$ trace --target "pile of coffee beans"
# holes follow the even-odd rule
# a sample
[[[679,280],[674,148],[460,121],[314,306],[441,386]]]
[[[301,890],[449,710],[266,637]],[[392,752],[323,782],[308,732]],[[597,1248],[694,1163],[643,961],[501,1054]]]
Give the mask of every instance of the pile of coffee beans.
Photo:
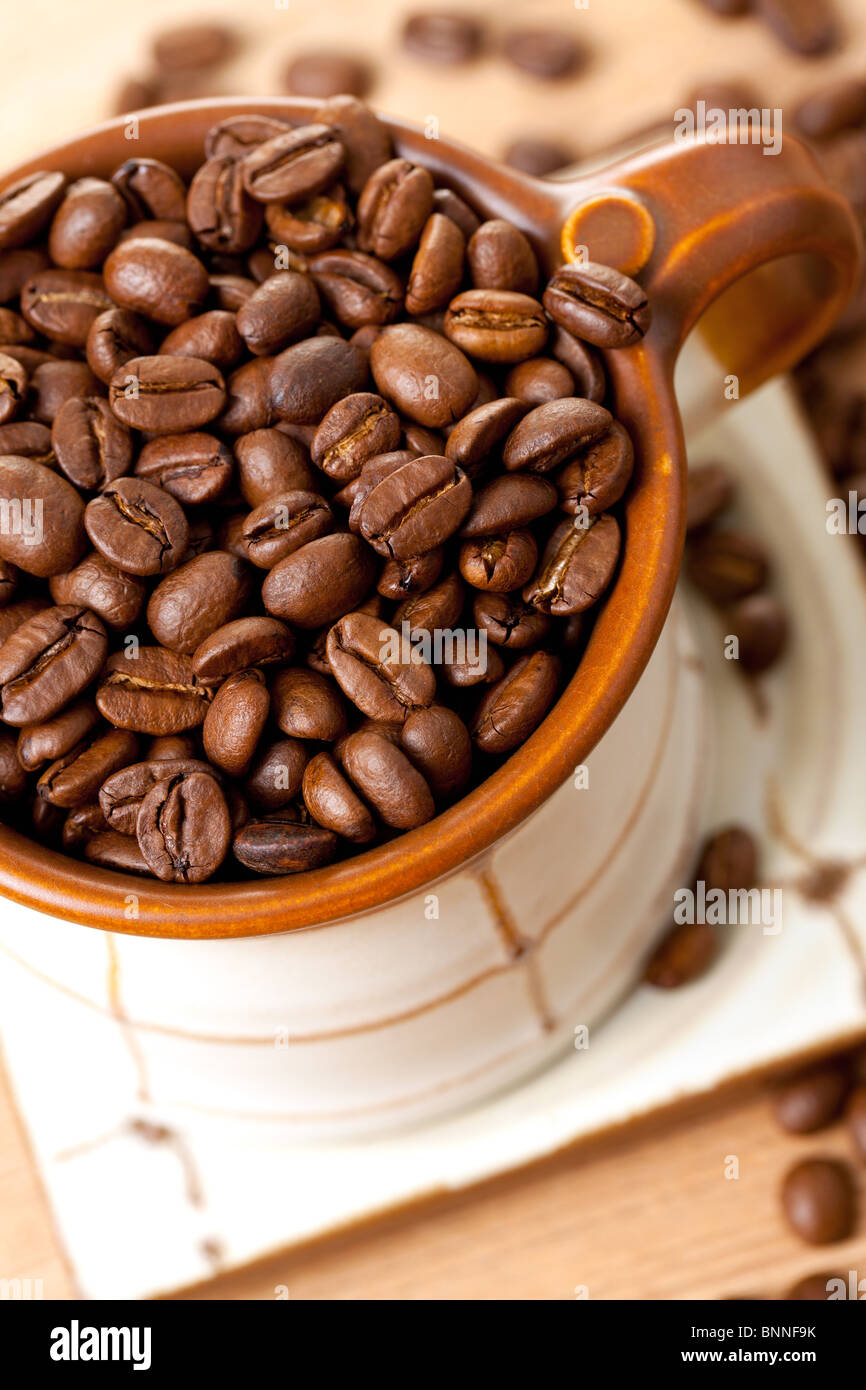
[[[607,386],[598,347],[623,348],[640,341],[651,315],[641,286],[603,264],[563,265],[544,285],[530,240],[504,220],[485,220],[420,164],[393,156],[388,129],[354,97],[335,98],[299,127],[260,115],[234,115],[213,128],[190,186],[167,164],[134,154],[107,179],[38,172],[0,194],[0,558],[0,783],[8,821],[20,827],[30,805],[35,836],[96,862],[192,884],[216,874],[300,872],[426,822],[522,744],[544,719],[582,648],[584,616],[607,590],[617,568],[622,533],[615,512],[633,473],[632,440],[602,402]]]

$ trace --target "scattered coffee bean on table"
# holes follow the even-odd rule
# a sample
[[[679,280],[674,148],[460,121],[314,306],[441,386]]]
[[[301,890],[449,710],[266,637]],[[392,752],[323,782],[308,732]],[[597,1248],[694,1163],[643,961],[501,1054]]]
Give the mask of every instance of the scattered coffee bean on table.
[[[813,1133],[830,1125],[840,1114],[849,1090],[850,1080],[848,1069],[841,1064],[828,1062],[789,1079],[778,1088],[773,1105],[774,1115],[780,1127],[790,1133],[801,1134]]]
[[[782,1185],[781,1198],[783,1211],[791,1228],[807,1243],[816,1245],[827,1244],[844,1239],[852,1233],[856,1216],[856,1195],[848,1167],[833,1158],[811,1158],[802,1161],[789,1170]]]
[[[10,824],[96,864],[174,882],[303,872],[420,826],[481,781],[540,727],[580,657],[590,611],[614,581],[622,540],[617,516],[635,461],[629,435],[608,409],[600,345],[613,350],[637,343],[651,322],[645,294],[637,283],[602,264],[560,268],[546,285],[531,241],[508,221],[484,218],[416,161],[394,156],[387,128],[351,94],[330,98],[301,126],[254,114],[229,116],[210,131],[190,185],[160,160],[137,154],[106,177],[36,173],[0,195],[0,310],[3,331],[0,495],[0,795]],[[156,58],[166,71],[210,67],[231,47],[225,31],[207,24],[175,31],[156,42]],[[475,26],[415,16],[406,39],[461,61],[476,49]],[[324,94],[333,90],[333,55],[298,58],[292,80]],[[529,50],[539,71],[561,68],[555,45],[536,33]]]

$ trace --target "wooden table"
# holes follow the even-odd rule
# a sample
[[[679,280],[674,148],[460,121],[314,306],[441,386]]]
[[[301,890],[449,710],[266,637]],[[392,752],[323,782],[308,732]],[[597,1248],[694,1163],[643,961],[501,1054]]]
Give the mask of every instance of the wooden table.
[[[571,1299],[580,1285],[594,1298],[716,1298],[727,1295],[779,1294],[803,1274],[838,1267],[866,1272],[866,1219],[857,1237],[827,1253],[804,1248],[786,1229],[778,1212],[778,1179],[802,1152],[850,1154],[843,1129],[796,1141],[775,1130],[760,1086],[753,1084],[581,1147],[467,1193],[442,1198],[300,1251],[284,1254],[196,1289],[191,1297],[265,1299],[286,1284],[293,1298]],[[842,53],[813,64],[787,53],[757,23],[710,21],[699,0],[599,0],[572,16],[563,0],[532,0],[531,21],[576,22],[594,52],[585,74],[575,83],[546,86],[514,73],[494,51],[463,77],[392,60],[402,0],[293,0],[286,9],[264,6],[244,12],[245,40],[226,82],[232,91],[276,92],[284,54],[325,41],[370,54],[379,74],[371,98],[379,106],[420,121],[435,113],[443,129],[495,154],[519,131],[565,136],[578,151],[592,151],[675,109],[694,85],[710,75],[753,78],[769,106],[783,103],[836,71],[866,72],[866,19],[861,0],[837,0],[850,31]],[[7,51],[17,55],[0,92],[6,163],[106,115],[108,102],[95,74],[136,71],[149,33],[194,11],[238,20],[237,0],[210,0],[180,7],[172,0],[125,8],[119,25],[112,0],[30,0],[4,16]],[[41,1278],[46,1298],[75,1297],[75,1284],[59,1243],[5,1081],[0,1071],[0,1278]],[[487,15],[493,34],[530,11],[515,0],[473,0],[472,10]],[[728,1156],[739,1158],[740,1178],[725,1179]],[[86,71],[80,60],[83,33],[90,45]]]

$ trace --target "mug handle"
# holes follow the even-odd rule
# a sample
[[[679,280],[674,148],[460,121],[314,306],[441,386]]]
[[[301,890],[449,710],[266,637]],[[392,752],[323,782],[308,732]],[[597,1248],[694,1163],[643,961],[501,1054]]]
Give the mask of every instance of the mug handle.
[[[605,245],[604,259],[642,280],[654,311],[650,337],[671,373],[684,341],[700,318],[705,339],[727,373],[738,376],[740,396],[793,366],[826,335],[858,282],[862,260],[862,237],[850,204],[829,186],[812,155],[798,139],[786,136],[778,155],[764,155],[762,144],[709,144],[701,138],[655,147],[569,187],[571,210],[561,230],[561,250],[564,261],[579,259],[579,246]]]

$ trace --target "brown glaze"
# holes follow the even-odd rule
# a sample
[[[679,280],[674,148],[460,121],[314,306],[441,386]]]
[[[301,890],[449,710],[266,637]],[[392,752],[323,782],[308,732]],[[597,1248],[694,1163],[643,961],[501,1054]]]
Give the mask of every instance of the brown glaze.
[[[614,720],[645,667],[663,625],[675,587],[683,541],[685,457],[672,383],[675,360],[689,331],[714,300],[731,291],[705,318],[709,340],[720,361],[720,398],[726,373],[738,374],[741,396],[799,359],[825,334],[853,290],[860,264],[859,235],[848,205],[824,183],[810,154],[789,136],[777,158],[763,158],[761,146],[664,145],[580,180],[541,182],[498,165],[448,141],[429,142],[418,128],[390,122],[397,155],[416,159],[489,218],[505,217],[526,232],[547,272],[587,243],[592,256],[638,274],[653,303],[653,325],[645,339],[629,350],[604,354],[617,414],[636,441],[635,478],[626,507],[626,536],[640,536],[640,546],[626,544],[619,576],[603,607],[578,670],[542,726],[484,783],[432,822],[349,861],[287,879],[247,883],[167,886],[70,860],[0,826],[0,890],[14,900],[87,925],[154,936],[215,938],[275,933],[333,921],[377,908],[465,865],[526,818],[583,761]],[[216,122],[238,112],[255,112],[301,122],[317,107],[315,101],[230,99],[190,102],[139,113],[141,148],[190,176],[201,161],[205,134]],[[33,170],[60,167],[70,179],[108,175],[129,156],[125,119],[119,118],[44,153],[0,178],[0,190]],[[812,263],[767,267],[766,262],[808,253]],[[137,920],[124,916],[129,893],[139,902]]]

